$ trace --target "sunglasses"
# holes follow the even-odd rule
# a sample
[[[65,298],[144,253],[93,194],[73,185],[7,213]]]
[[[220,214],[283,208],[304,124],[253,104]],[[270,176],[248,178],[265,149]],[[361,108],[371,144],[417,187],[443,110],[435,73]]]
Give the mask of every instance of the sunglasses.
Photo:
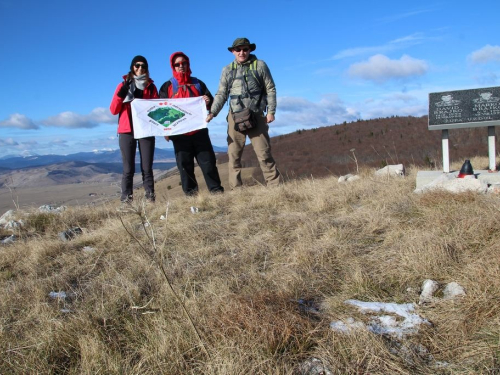
[[[182,66],[186,66],[189,64],[186,62],[179,62],[181,63],[176,63],[175,62],[174,67],[180,67],[182,64]]]
[[[136,66],[134,67],[138,69],[140,68],[144,68],[142,69],[147,70],[147,65],[145,64],[141,64],[137,63],[133,66]]]
[[[241,48],[237,47],[233,49],[234,51],[238,52],[242,51],[246,53],[247,52],[250,50],[248,47],[244,48]]]

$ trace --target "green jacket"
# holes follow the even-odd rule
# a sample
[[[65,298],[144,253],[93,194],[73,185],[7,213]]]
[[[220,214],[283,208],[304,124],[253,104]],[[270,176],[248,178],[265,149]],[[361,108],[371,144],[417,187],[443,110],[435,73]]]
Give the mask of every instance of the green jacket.
[[[237,63],[236,60],[223,68],[218,89],[211,107],[211,112],[214,116],[218,115],[228,98],[230,98],[230,109],[235,112],[249,107],[254,111],[264,112],[267,105],[267,113],[275,114],[276,110],[276,91],[275,84],[267,64],[263,60],[258,60],[256,56],[251,54],[248,59],[242,64]],[[250,65],[256,61],[256,68],[257,74],[253,73]],[[262,90],[262,97],[259,108],[255,108]],[[242,81],[246,78],[246,84]],[[234,65],[237,69],[232,69]],[[227,87],[232,83],[231,87]]]

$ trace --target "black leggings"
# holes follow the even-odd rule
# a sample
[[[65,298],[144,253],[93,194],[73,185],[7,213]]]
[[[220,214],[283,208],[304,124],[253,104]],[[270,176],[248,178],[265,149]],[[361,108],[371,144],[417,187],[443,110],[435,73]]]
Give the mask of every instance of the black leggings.
[[[141,171],[144,190],[147,198],[154,196],[154,187],[153,164],[155,144],[155,137],[148,137],[135,140],[132,133],[124,133],[119,135],[119,144],[122,157],[123,171],[121,187],[121,199],[122,201],[127,199],[133,195],[133,179],[135,172],[135,160],[137,143],[139,147]]]

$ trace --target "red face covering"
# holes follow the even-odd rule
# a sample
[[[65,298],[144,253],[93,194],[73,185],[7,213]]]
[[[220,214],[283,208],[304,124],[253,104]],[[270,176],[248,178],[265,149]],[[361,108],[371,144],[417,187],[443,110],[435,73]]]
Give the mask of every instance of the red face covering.
[[[190,80],[191,75],[190,64],[189,58],[182,52],[174,52],[171,56],[170,58],[170,62],[173,73],[174,78],[176,78],[179,84],[179,85],[183,85],[191,83],[191,78]],[[188,65],[189,66],[185,67],[185,72],[183,73],[178,72],[175,70],[174,63],[175,59],[180,56],[184,57],[188,64]]]

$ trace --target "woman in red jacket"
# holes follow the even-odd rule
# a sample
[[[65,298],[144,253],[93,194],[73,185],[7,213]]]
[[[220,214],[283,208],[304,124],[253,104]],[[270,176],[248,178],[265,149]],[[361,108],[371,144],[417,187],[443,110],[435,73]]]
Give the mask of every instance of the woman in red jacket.
[[[148,64],[146,58],[138,55],[134,57],[131,63],[129,73],[123,77],[123,81],[117,86],[110,106],[110,110],[113,115],[119,115],[118,122],[118,128],[119,144],[122,156],[123,168],[123,172],[121,186],[121,201],[128,203],[133,201],[133,179],[135,172],[135,159],[137,143],[139,147],[142,177],[146,200],[150,202],[154,202],[155,198],[153,168],[153,163],[155,143],[155,136],[138,139],[134,139],[134,134],[130,102],[136,98],[141,99],[154,99],[159,98],[157,89],[149,75]]]
[[[220,193],[224,192],[216,164],[216,157],[209,136],[208,128],[197,130],[176,136],[165,137],[167,141],[172,140],[176,157],[177,166],[180,174],[182,189],[187,196],[198,194],[198,183],[195,176],[195,165],[194,161],[196,160],[203,174],[208,190],[212,193]],[[188,56],[181,52],[174,52],[170,58],[170,63],[173,73],[173,77],[162,85],[160,89],[160,98],[178,98],[197,97],[202,96],[209,110],[213,99],[213,97],[203,81],[191,76],[190,62]]]

